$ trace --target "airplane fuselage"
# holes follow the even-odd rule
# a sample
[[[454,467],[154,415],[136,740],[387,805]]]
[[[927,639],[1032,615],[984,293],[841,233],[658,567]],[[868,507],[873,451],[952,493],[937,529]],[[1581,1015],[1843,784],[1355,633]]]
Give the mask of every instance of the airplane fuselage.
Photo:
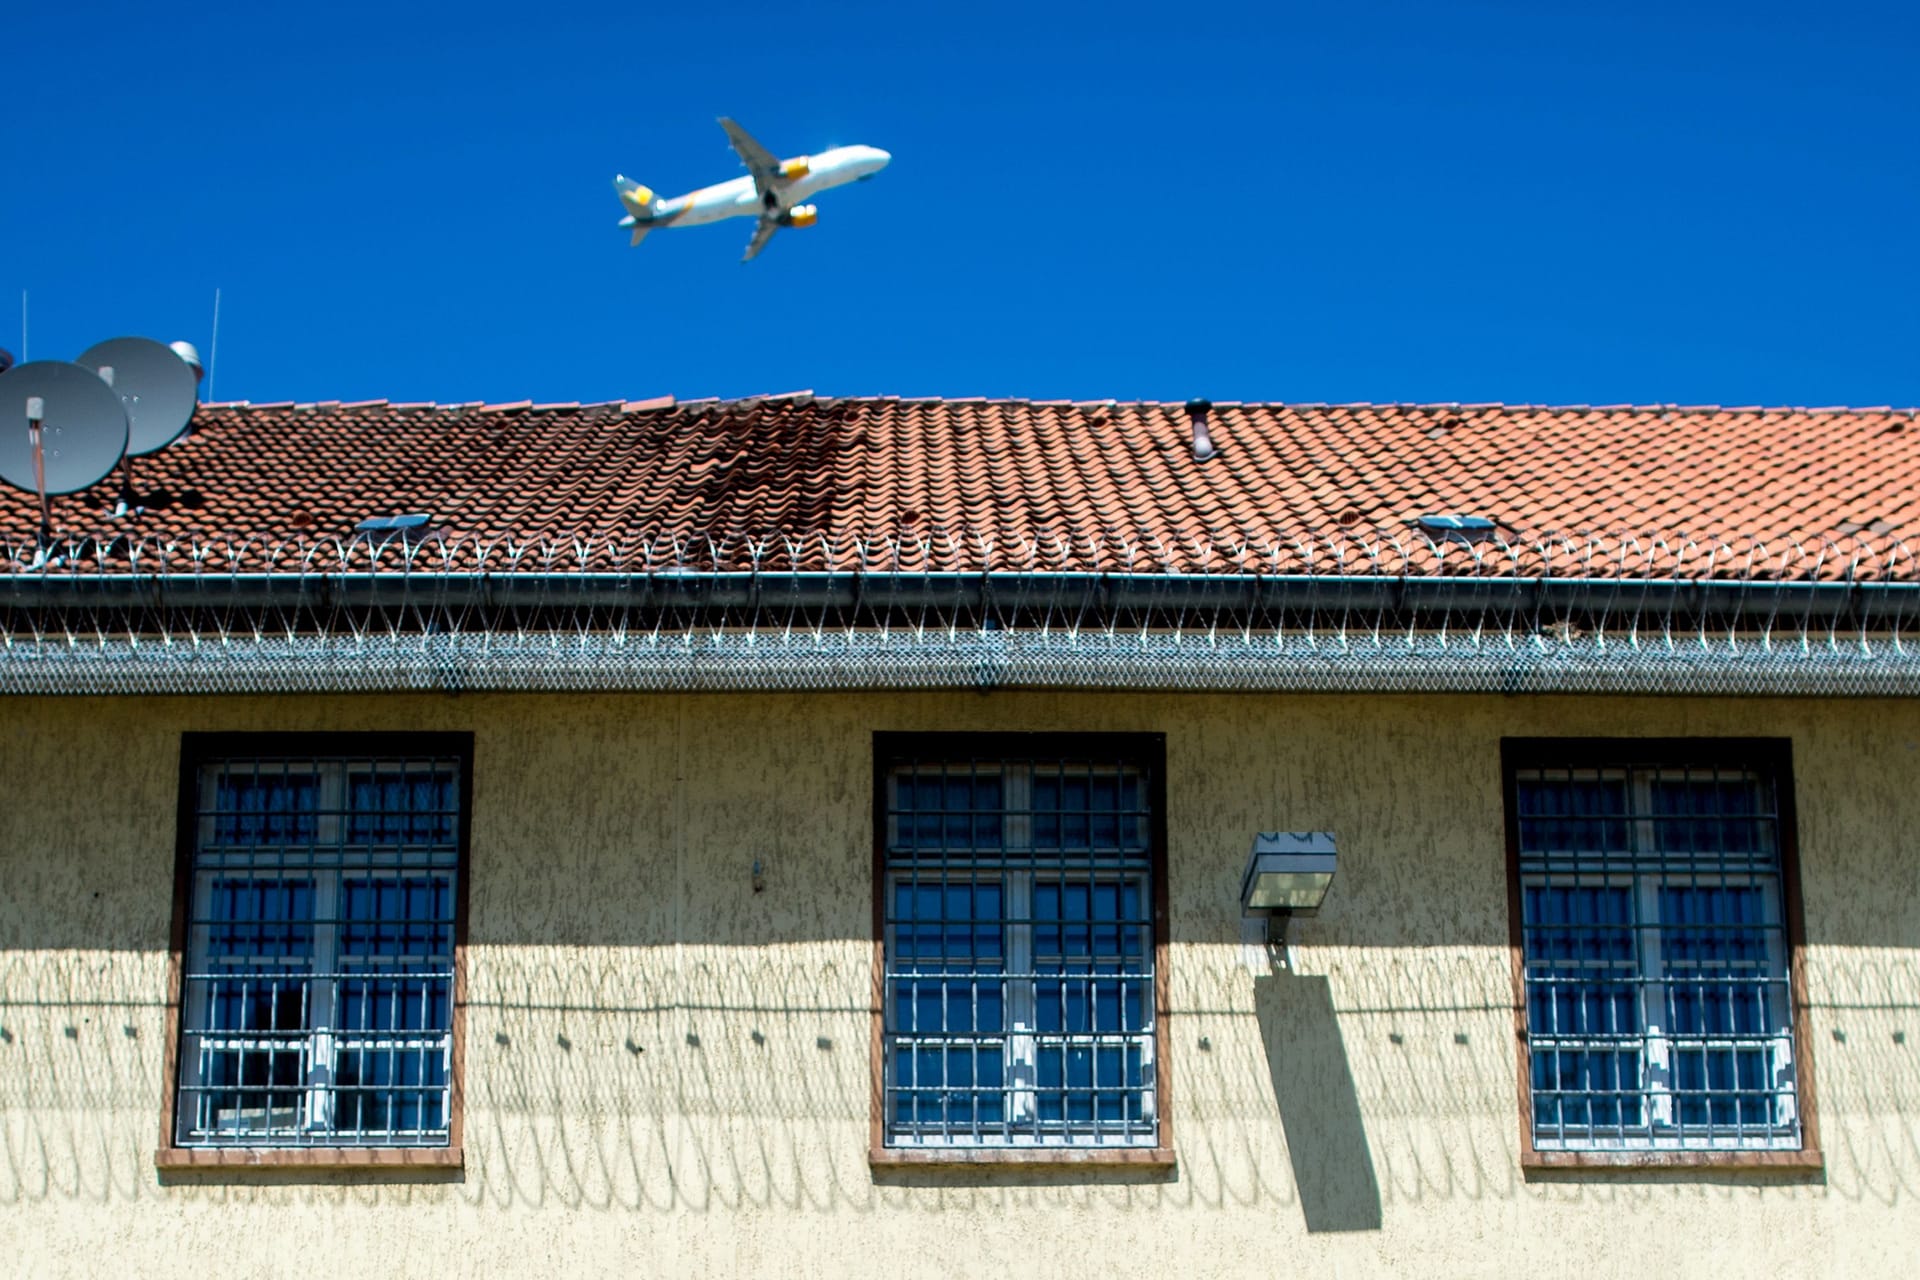
[[[686,226],[701,225],[733,217],[775,214],[804,203],[820,192],[865,178],[881,170],[892,157],[873,147],[849,146],[783,162],[788,166],[805,165],[805,174],[786,181],[776,206],[763,205],[750,175],[706,187],[663,202],[652,221],[654,226]]]

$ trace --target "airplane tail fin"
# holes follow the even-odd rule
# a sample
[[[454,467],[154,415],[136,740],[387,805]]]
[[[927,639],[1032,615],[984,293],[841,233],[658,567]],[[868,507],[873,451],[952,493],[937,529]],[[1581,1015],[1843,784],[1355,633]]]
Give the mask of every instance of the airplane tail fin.
[[[652,190],[621,175],[617,175],[612,183],[622,204],[636,220],[644,222],[654,217],[661,202]]]

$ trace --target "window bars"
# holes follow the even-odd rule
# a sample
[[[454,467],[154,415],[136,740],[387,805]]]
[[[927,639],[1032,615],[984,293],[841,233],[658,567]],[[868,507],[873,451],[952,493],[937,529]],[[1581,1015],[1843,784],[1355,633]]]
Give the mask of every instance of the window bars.
[[[306,753],[286,747],[200,755],[188,765],[191,845],[174,1140],[180,1146],[350,1147],[443,1146],[449,1144],[455,953],[465,780],[462,753],[436,743],[393,752],[369,741],[357,750]]]
[[[1630,745],[1610,763],[1594,756],[1575,764],[1516,768],[1510,793],[1517,838],[1533,1143],[1539,1151],[1800,1149],[1802,1140],[1783,862],[1782,765],[1709,752],[1688,763],[1636,758]]]
[[[1117,744],[1038,743],[1006,750],[958,736],[942,744],[927,739],[883,751],[879,775],[884,799],[884,1141],[895,1148],[1152,1147],[1157,1143],[1155,985],[1156,767],[1142,751]]]

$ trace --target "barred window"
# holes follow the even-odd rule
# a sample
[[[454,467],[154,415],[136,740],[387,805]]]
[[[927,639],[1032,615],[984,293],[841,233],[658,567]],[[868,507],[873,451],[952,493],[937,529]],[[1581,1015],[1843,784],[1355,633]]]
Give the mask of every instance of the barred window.
[[[450,1143],[456,931],[460,923],[462,840],[467,752],[464,737],[231,737],[190,735],[185,768],[184,930],[174,1142],[181,1147],[443,1147]]]
[[[1796,1053],[1784,847],[1791,838],[1781,799],[1786,780],[1783,753],[1711,744],[1553,744],[1509,744],[1509,819],[1515,830],[1533,1146],[1538,1151],[1799,1149],[1802,1145],[1801,1076]]]
[[[950,737],[937,739],[882,736],[880,765],[885,994],[883,1034],[884,1144],[893,1147],[1154,1147],[1162,1142],[1156,1083],[1156,909],[1158,765],[1151,740]]]

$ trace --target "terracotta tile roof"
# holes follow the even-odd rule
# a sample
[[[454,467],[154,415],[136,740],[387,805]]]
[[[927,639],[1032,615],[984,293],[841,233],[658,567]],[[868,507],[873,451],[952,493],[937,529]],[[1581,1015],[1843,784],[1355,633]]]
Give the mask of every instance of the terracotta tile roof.
[[[1830,548],[1820,566],[1785,568],[1789,576],[1842,574],[1849,557],[1866,557],[1875,576],[1916,577],[1899,540],[1920,534],[1920,425],[1913,410],[1857,409],[1216,404],[1209,425],[1217,456],[1194,460],[1185,408],[1176,404],[821,397],[800,393],[730,402],[653,399],[591,405],[331,403],[203,406],[185,439],[134,466],[145,509],[116,516],[117,480],[53,501],[61,533],[176,543],[249,539],[248,546],[347,538],[366,516],[427,512],[440,532],[468,543],[553,538],[616,546],[721,543],[689,558],[739,568],[758,546],[806,540],[781,566],[844,567],[864,548],[906,548],[907,567],[1088,569],[1297,569],[1302,556],[1352,555],[1354,572],[1435,568],[1414,517],[1458,513],[1492,519],[1508,543],[1633,549],[1639,572],[1701,572],[1705,548],[1774,555],[1795,547]],[[31,495],[0,490],[0,541],[27,543],[37,523]],[[1503,571],[1534,569],[1509,556]]]

